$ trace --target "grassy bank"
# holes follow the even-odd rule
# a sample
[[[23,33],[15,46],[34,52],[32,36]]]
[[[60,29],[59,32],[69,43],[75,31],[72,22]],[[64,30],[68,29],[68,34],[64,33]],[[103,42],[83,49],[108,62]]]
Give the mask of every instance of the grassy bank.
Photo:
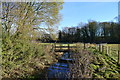
[[[69,44],[71,46],[75,46],[79,47],[72,50],[74,50],[74,54],[71,56],[75,59],[75,63],[73,63],[73,64],[70,68],[72,73],[72,77],[73,79],[76,78],[105,78],[103,79],[110,78],[120,78],[120,66],[118,64],[116,51],[113,49],[116,49],[118,46],[118,44],[102,44],[105,46],[111,47],[112,51],[108,54],[104,51],[102,52],[98,51],[100,50],[96,48],[96,44],[89,44],[90,46],[85,49],[84,48],[84,44],[80,43],[76,43],[78,44]],[[61,45],[63,46],[67,46],[68,44],[56,44],[57,46]]]
[[[86,50],[81,52],[80,49],[75,50],[77,54],[77,56],[78,56],[80,57],[76,60],[78,61],[80,61],[75,64],[78,64],[79,62],[80,67],[79,68],[81,67],[81,64],[83,64],[82,69],[86,69],[84,68],[85,66],[83,65],[87,65],[91,67],[90,68],[92,76],[88,76],[88,77],[87,76],[87,74],[83,75],[86,76],[86,77],[83,78],[89,78],[89,77],[94,78],[120,78],[120,65],[118,65],[118,63],[115,57],[114,59],[114,55],[112,58],[111,55],[104,53],[106,52],[101,52],[94,47],[90,47],[90,48]],[[87,67],[85,68],[89,70]],[[89,60],[88,61],[88,62],[85,61]]]

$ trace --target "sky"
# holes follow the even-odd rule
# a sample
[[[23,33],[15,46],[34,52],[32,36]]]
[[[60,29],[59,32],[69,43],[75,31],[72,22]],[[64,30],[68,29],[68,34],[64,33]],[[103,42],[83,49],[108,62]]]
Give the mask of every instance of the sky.
[[[63,4],[63,8],[60,12],[62,15],[62,19],[59,26],[60,31],[63,27],[67,27],[76,26],[82,22],[83,23],[87,23],[89,19],[90,20],[94,20],[99,22],[103,22],[108,21],[106,22],[112,21],[116,21],[116,19],[114,19],[117,15],[118,17],[118,2],[66,2]]]

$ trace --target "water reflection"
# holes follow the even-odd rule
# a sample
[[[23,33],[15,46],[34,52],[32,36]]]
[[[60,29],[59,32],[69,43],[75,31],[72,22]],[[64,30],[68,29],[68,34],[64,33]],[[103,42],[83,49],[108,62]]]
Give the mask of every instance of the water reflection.
[[[62,78],[62,79],[66,78],[70,78],[70,74],[71,76],[70,71],[69,65],[70,66],[71,66],[74,60],[71,58],[71,54],[73,53],[70,52],[66,52],[66,54],[65,52],[61,58],[60,58],[56,64],[51,65],[48,69],[48,75],[47,73],[49,79],[50,78],[58,78],[56,79]]]

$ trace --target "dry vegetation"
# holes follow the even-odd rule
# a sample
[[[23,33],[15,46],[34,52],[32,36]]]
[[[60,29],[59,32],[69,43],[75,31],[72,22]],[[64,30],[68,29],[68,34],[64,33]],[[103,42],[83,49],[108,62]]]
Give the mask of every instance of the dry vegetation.
[[[82,50],[82,51],[79,49],[76,50],[77,52],[74,57],[76,60],[77,61],[73,64],[76,66],[72,67],[72,70],[74,77],[91,78],[120,78],[120,67],[115,57],[113,56],[112,58],[111,55],[107,54],[103,52],[101,52],[94,47],[90,47],[90,48],[86,50],[89,50],[89,52],[85,50]]]
[[[73,54],[72,57],[75,61],[70,67],[71,72],[73,80],[75,78],[79,79],[80,78],[92,78],[93,71],[91,67],[90,66],[91,62],[93,61],[93,57],[92,53],[89,52],[85,50],[79,50],[79,51]]]

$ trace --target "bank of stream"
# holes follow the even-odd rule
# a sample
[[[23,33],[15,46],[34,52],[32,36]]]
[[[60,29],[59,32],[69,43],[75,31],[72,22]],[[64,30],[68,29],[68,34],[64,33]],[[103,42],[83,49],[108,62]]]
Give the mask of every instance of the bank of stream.
[[[106,54],[104,53],[98,52],[100,51],[93,50],[92,53],[86,50],[78,50],[76,51],[64,52],[62,56],[58,58],[57,56],[57,60],[58,59],[56,63],[52,64],[47,68],[45,70],[45,76],[41,76],[43,77],[47,80],[51,79],[60,80],[72,79],[77,78],[75,79],[84,78],[104,78],[102,79],[111,78],[120,78],[120,67],[117,63],[116,60],[115,60]]]
[[[93,50],[93,52],[90,52],[86,50],[79,50],[81,51],[68,52],[64,52],[64,53],[61,58],[58,59],[58,62],[52,65],[48,68],[47,77],[50,78],[55,78],[60,79],[60,78],[64,79],[69,78],[67,79],[71,78],[69,79],[78,78],[104,78],[102,79],[111,78],[120,78],[120,65],[116,63],[118,62],[112,58],[108,55],[104,53],[102,53],[96,50]]]

